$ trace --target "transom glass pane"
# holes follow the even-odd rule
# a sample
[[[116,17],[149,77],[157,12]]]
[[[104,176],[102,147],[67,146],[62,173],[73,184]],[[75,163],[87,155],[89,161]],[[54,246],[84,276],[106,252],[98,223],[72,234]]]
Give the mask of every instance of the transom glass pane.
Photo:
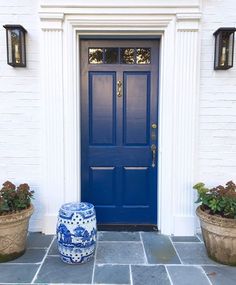
[[[133,48],[121,48],[120,51],[120,60],[122,64],[134,64],[135,62],[135,49]]]
[[[119,48],[105,48],[105,63],[108,64],[114,64],[118,63],[119,56],[118,49]]]
[[[151,48],[116,48],[113,47],[109,48],[89,48],[88,57],[89,63],[92,64],[119,64],[117,63],[124,64],[150,64],[151,62]]]
[[[139,64],[150,64],[151,60],[151,49],[149,48],[137,48],[136,55],[136,63]]]
[[[89,48],[89,63],[94,64],[99,64],[103,63],[103,49],[101,48]]]

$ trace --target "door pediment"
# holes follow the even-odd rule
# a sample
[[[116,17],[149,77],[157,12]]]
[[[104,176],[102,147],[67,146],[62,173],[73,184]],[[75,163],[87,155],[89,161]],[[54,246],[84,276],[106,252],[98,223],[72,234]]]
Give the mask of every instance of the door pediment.
[[[100,14],[104,16],[109,14],[130,15],[154,14],[165,15],[175,15],[179,13],[191,14],[196,13],[200,13],[200,0],[167,0],[158,0],[160,1],[152,0],[146,0],[148,1],[138,0],[135,1],[131,0],[121,0],[117,2],[116,1],[104,0],[97,1],[97,0],[80,1],[76,0],[41,0],[40,5],[40,13],[63,13],[69,15],[95,14],[99,15]]]

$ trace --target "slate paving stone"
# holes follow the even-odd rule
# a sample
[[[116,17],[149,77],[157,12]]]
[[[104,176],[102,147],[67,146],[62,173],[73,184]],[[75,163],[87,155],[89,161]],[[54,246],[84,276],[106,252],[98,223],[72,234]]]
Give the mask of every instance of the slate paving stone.
[[[31,264],[15,264],[3,263],[5,264],[0,264],[0,283],[6,284],[9,283],[18,283],[16,284],[25,283],[29,283],[31,282],[39,267],[39,265]]]
[[[98,235],[98,240],[101,241],[140,241],[140,236],[138,232],[115,232],[111,231],[109,232],[99,232]]]
[[[52,244],[49,250],[48,255],[59,255],[59,253],[57,245],[57,240],[55,239]]]
[[[201,265],[208,264],[217,264],[217,263],[210,259],[207,255],[204,244],[200,243],[174,243],[174,245],[178,253],[183,264],[203,264]]]
[[[131,266],[132,282],[133,285],[169,285],[171,284],[167,274],[167,272],[164,266],[162,265],[147,266],[143,266],[133,265],[135,266]]]
[[[47,235],[37,232],[32,232],[31,234],[30,232],[27,238],[27,248],[48,248],[54,236],[52,235]]]
[[[94,284],[130,284],[130,277],[129,264],[131,264],[132,277],[133,279],[131,284],[153,285],[158,284],[169,285],[170,283],[174,285],[209,285],[211,280],[212,285],[236,285],[236,267],[223,266],[215,262],[208,258],[203,243],[195,241],[190,237],[172,237],[172,240],[177,242],[172,243],[168,237],[157,233],[149,232],[141,233],[142,239],[140,241],[140,232],[122,232],[102,232],[101,239],[98,243],[97,252],[97,263],[94,268],[94,261],[81,265],[67,265],[60,260],[55,239],[50,249],[50,254],[56,256],[47,256],[34,283],[36,285],[61,284],[91,284],[94,271]],[[27,252],[21,257],[10,262],[4,263],[0,263],[0,284],[18,285],[24,283],[24,285],[29,285],[32,281],[45,255],[46,251],[54,236],[45,236],[39,233],[31,233],[28,240]],[[174,248],[176,249],[182,261],[185,265],[178,265],[180,262]],[[142,240],[144,245],[149,264],[146,263]],[[160,265],[156,262],[167,266]]]
[[[201,242],[201,240],[196,236],[172,236],[171,239],[174,242]]]
[[[46,249],[34,249],[30,248],[26,250],[26,252],[22,256],[18,258],[8,262],[9,263],[38,263],[42,261],[46,253]]]
[[[130,284],[130,279],[129,266],[127,265],[96,265],[95,269],[94,278],[94,283],[97,284]]]
[[[120,243],[112,242],[101,242],[103,243],[98,243],[97,251],[96,262],[102,264],[106,263],[119,264],[143,264],[145,261],[143,248],[141,242],[124,242]]]
[[[236,283],[236,267],[222,266],[203,266],[203,268],[213,285],[235,285]]]
[[[59,257],[55,256],[48,256],[42,266],[36,278],[35,283],[65,283],[74,284],[72,283],[81,284],[88,283],[89,285],[92,281],[92,277],[94,262],[93,260],[84,264],[76,265],[67,264],[61,261]]]
[[[147,258],[149,264],[180,264],[180,261],[172,244],[168,237],[166,236],[155,233],[154,233],[145,232],[141,233]]]
[[[167,266],[167,271],[168,271],[173,284],[174,285],[190,285],[188,284],[195,285],[210,285],[210,284],[202,268],[194,266]]]

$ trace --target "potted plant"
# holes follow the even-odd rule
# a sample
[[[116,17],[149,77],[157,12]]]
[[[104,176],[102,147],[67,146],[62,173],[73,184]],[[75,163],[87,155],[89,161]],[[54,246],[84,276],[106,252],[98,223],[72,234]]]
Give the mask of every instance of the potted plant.
[[[198,191],[198,199],[195,203],[202,203],[196,210],[196,213],[200,220],[202,233],[208,256],[214,260],[223,264],[232,265],[236,265],[236,185],[232,181],[228,181],[225,186],[220,185],[211,189],[207,188],[204,183],[199,183],[192,187]]]
[[[7,180],[0,191],[0,262],[9,261],[18,257],[24,254],[26,246],[26,242],[28,230],[29,219],[33,212],[33,207],[31,203],[31,199],[33,196],[34,191],[30,191],[30,188],[28,184],[22,184],[17,187],[12,183]]]

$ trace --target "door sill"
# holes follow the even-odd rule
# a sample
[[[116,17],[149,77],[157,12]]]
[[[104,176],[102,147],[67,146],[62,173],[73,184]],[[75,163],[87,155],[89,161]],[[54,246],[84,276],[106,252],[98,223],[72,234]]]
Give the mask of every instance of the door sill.
[[[154,231],[158,231],[158,229],[157,225],[151,225],[147,224],[143,225],[125,224],[98,224],[97,227],[99,231],[131,231],[129,232],[138,231],[143,231],[147,232]]]

